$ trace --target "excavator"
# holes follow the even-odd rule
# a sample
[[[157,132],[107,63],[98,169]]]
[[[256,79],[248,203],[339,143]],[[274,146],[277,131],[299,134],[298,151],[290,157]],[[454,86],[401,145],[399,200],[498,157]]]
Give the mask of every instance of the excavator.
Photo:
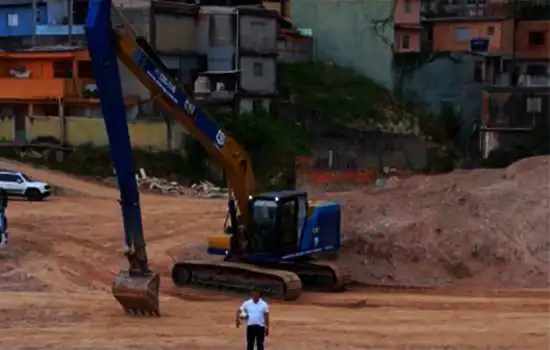
[[[137,36],[127,21],[113,27],[112,13],[124,18],[112,5],[111,0],[90,0],[85,30],[91,62],[119,189],[125,244],[125,253],[129,266],[115,277],[112,286],[112,294],[128,315],[160,315],[159,301],[160,275],[150,270],[145,244],[139,197],[118,63],[119,60],[151,93],[152,98],[165,114],[180,123],[209,153],[224,170],[229,190],[227,224],[224,231],[207,239],[208,253],[219,257],[208,260],[176,261],[170,275],[175,286],[186,286],[245,292],[255,289],[274,298],[293,301],[300,297],[303,287],[335,291],[345,290],[348,279],[347,271],[325,256],[338,253],[341,239],[341,206],[338,202],[309,200],[306,191],[292,190],[256,194],[254,174],[248,154],[235,140],[225,133],[216,121],[195,105],[190,97],[171,75],[155,51],[144,38]]]

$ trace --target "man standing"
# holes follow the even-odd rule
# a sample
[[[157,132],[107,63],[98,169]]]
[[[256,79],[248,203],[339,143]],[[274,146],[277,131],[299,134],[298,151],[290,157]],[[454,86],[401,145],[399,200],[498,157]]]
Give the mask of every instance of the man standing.
[[[251,294],[251,298],[245,301],[237,311],[236,314],[236,327],[238,328],[241,323],[241,319],[242,315],[246,315],[247,321],[246,337],[247,345],[247,350],[254,350],[255,344],[257,350],[264,350],[264,339],[269,333],[269,308],[267,303],[261,299],[259,291],[253,290]]]
[[[6,212],[8,203],[8,199],[7,192],[2,188],[0,188],[0,249],[7,247],[7,219]]]

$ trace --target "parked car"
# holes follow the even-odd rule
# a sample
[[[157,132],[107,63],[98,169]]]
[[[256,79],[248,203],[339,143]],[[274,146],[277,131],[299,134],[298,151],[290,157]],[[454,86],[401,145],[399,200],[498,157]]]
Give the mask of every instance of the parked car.
[[[0,169],[0,188],[3,188],[7,192],[8,196],[23,197],[33,201],[40,201],[51,195],[51,187],[48,183],[40,181],[35,181],[23,173],[6,169]]]

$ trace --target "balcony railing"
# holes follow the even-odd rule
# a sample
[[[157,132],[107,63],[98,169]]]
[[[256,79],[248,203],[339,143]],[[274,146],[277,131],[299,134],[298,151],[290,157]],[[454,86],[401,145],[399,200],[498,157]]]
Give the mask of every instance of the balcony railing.
[[[535,93],[515,91],[516,92],[489,93],[486,114],[484,117],[484,126],[488,128],[532,129],[538,122],[547,122],[547,116],[549,112],[550,95],[547,93]]]
[[[548,76],[534,75],[527,75],[525,74],[520,76],[518,79],[518,86],[527,87],[550,87],[550,77]]]
[[[503,2],[499,3],[491,3],[483,5],[457,5],[435,6],[424,6],[421,12],[421,17],[425,20],[476,19],[474,18],[497,18],[511,16],[514,14],[514,7],[512,2]]]
[[[550,0],[537,0],[533,2],[521,1],[518,2],[518,6],[516,9],[516,13],[517,17],[526,20],[550,20]]]
[[[84,25],[71,25],[73,26],[65,25],[36,25],[36,36],[57,36],[70,35],[68,34],[75,35],[84,35]]]
[[[229,71],[225,72],[206,72],[201,74],[194,83],[194,96],[197,101],[213,101],[217,102],[232,101],[237,91],[238,71]]]
[[[88,79],[84,80],[66,79],[28,79],[20,78],[4,77],[0,79],[0,98],[12,100],[34,100],[55,99],[71,97],[72,98],[93,98],[93,94],[86,94],[87,86],[95,83]]]

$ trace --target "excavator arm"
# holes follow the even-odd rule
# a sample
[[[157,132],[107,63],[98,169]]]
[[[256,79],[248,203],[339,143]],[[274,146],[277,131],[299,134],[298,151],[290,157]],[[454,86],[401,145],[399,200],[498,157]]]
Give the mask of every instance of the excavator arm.
[[[201,109],[195,106],[187,93],[174,82],[167,69],[152,47],[141,37],[137,37],[129,25],[125,24],[113,28],[110,15],[112,10],[121,18],[125,18],[117,10],[111,6],[111,0],[91,0],[86,26],[86,32],[90,54],[96,74],[96,81],[101,92],[102,79],[108,85],[120,85],[120,79],[118,74],[114,75],[114,70],[107,70],[106,65],[115,64],[115,55],[150,92],[152,97],[156,103],[169,117],[174,119],[182,125],[210,154],[224,170],[229,186],[233,193],[242,223],[248,222],[248,196],[255,194],[255,181],[250,159],[247,153],[235,140],[225,133],[217,122],[210,117]],[[115,99],[111,95],[110,100]]]
[[[160,277],[149,269],[142,224],[139,199],[129,133],[118,64],[119,59],[129,70],[150,92],[156,104],[162,108],[166,114],[179,122],[195,139],[199,141],[224,169],[231,192],[229,207],[235,254],[243,254],[246,244],[244,232],[240,228],[240,224],[248,222],[248,197],[254,193],[254,177],[248,154],[231,137],[227,136],[218,124],[201,110],[195,106],[188,96],[173,80],[168,74],[165,66],[144,38],[137,37],[128,23],[113,29],[111,17],[112,12],[123,18],[112,5],[112,0],[90,0],[85,29],[95,80],[98,87],[99,95],[113,162],[121,195],[120,201],[124,228],[126,249],[125,253],[129,262],[129,270],[124,270],[116,277],[112,287],[113,295],[128,313],[159,315],[159,294]],[[240,215],[240,223],[237,214],[237,207]]]

